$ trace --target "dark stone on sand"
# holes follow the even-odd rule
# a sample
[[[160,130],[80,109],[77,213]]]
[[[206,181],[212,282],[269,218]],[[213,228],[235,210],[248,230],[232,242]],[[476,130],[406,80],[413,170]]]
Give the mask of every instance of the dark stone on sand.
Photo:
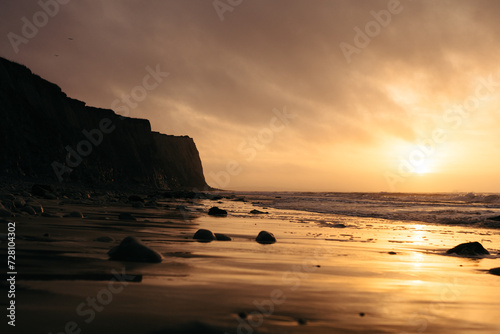
[[[215,233],[216,240],[219,241],[231,241],[232,239],[228,236],[224,234],[219,233]]]
[[[496,221],[500,221],[500,216],[492,216],[494,217],[489,217],[486,219]]]
[[[468,256],[489,255],[490,253],[478,242],[467,242],[469,243],[464,243],[460,244],[453,248],[448,250],[446,253],[449,254],[454,254]]]
[[[500,267],[496,268],[493,268],[489,270],[489,273],[495,275],[500,276]]]
[[[70,213],[69,213],[63,216],[65,217],[82,218],[84,218],[83,214],[79,211],[74,211]]]
[[[276,241],[276,239],[272,233],[265,231],[261,231],[256,238],[256,241],[259,243],[264,244],[268,244],[275,243]]]
[[[339,223],[332,225],[332,227],[337,228],[344,228],[348,227],[344,224],[342,223]]]
[[[209,209],[208,214],[214,216],[227,216],[227,211],[223,209],[217,208],[219,207],[213,207]]]
[[[249,212],[252,214],[268,214],[268,212],[264,212],[259,210],[254,209]]]
[[[0,205],[0,217],[11,217],[12,215],[12,213],[1,204]]]
[[[244,312],[239,312],[238,315],[238,317],[242,319],[246,319],[247,318],[247,314]]]
[[[44,211],[41,215],[42,217],[53,218],[60,218],[60,216],[53,214],[45,212]]]
[[[145,206],[143,202],[132,202],[132,207],[137,208],[144,208]]]
[[[101,236],[103,237],[99,237],[95,239],[94,240],[94,241],[101,242],[114,242],[114,239],[112,237],[106,236]]]
[[[108,253],[110,260],[123,261],[145,262],[150,263],[157,263],[161,262],[163,258],[159,253],[142,243],[142,241],[132,236],[127,236],[129,237],[124,238],[118,246],[112,248]]]
[[[389,251],[391,252],[388,252],[388,254],[393,255],[397,255],[397,253],[393,251]]]
[[[31,215],[35,215],[37,214],[33,207],[29,206],[24,206],[24,207],[20,209],[22,210],[20,211],[25,212]]]
[[[200,229],[194,234],[193,239],[197,240],[201,242],[209,242],[217,239],[216,238],[215,234],[211,231],[206,229]]]
[[[0,200],[2,200],[2,201],[4,200],[13,201],[17,198],[12,194],[8,193],[1,193],[0,196]]]
[[[119,214],[119,220],[134,221],[138,220],[132,215],[132,214],[124,212],[123,212]]]
[[[41,204],[37,202],[33,201],[28,201],[26,205],[32,207],[36,212],[36,213],[40,214],[44,212],[44,210]]]
[[[144,200],[141,196],[137,195],[132,195],[128,197],[128,200],[131,202],[144,202]]]
[[[53,186],[48,185],[38,184],[34,184],[32,187],[31,191],[32,195],[40,197],[44,197],[47,192],[51,193],[54,191],[52,187]]]
[[[300,319],[297,319],[297,323],[300,325],[305,325],[307,324],[307,320],[302,318],[298,318]]]
[[[363,316],[364,318],[365,314],[364,312],[360,312],[359,314],[362,318]]]
[[[26,201],[22,198],[18,197],[14,199],[13,202],[14,207],[19,209],[20,208],[24,207],[26,205]]]
[[[57,197],[54,193],[48,192],[47,191],[43,197],[46,199],[53,200],[57,199]]]

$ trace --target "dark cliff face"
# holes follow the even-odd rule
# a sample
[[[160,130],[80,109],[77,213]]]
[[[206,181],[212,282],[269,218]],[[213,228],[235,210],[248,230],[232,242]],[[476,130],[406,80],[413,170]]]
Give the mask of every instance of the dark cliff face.
[[[89,107],[83,102],[68,98],[59,87],[35,75],[26,67],[0,58],[0,172],[3,176],[19,178],[36,178],[44,180],[82,182],[94,184],[142,184],[164,188],[205,188],[206,185],[198,152],[193,140],[186,136],[168,136],[152,131],[148,120],[123,117],[115,114],[112,110]]]

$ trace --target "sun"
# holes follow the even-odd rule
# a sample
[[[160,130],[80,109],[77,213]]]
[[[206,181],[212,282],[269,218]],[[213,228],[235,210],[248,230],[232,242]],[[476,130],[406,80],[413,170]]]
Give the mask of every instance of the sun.
[[[432,172],[429,161],[419,166],[415,167],[414,172],[415,174],[420,175],[424,175]]]

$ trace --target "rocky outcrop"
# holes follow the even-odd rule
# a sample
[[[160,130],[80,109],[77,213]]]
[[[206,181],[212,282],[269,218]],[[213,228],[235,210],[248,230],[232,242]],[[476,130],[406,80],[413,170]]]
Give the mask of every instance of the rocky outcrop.
[[[201,189],[207,187],[203,174],[201,161],[193,139],[186,136],[170,136],[151,131],[151,126],[148,120],[123,117],[110,110],[86,106],[84,102],[69,98],[58,86],[35,75],[26,67],[0,57],[0,164],[0,174],[18,178],[84,182],[91,184],[126,184],[149,185],[168,189],[191,188],[195,187]]]
[[[446,254],[455,254],[465,256],[473,256],[490,255],[490,253],[478,242],[470,242],[466,243],[463,243],[458,245],[451,249],[447,250]]]

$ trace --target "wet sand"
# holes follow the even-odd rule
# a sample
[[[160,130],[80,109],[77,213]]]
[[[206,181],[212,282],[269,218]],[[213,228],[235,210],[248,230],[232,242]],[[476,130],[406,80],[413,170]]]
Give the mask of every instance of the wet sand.
[[[135,208],[123,203],[103,203],[96,205],[91,201],[61,205],[59,200],[40,200],[46,211],[60,216],[76,210],[81,211],[86,218],[16,217],[17,255],[16,328],[8,328],[10,333],[163,333],[500,333],[500,277],[487,273],[490,268],[500,267],[500,230],[424,224],[420,222],[398,222],[369,218],[358,218],[265,208],[246,202],[224,199],[218,202],[210,200],[190,201],[177,200],[161,201],[158,208]],[[164,256],[160,264],[108,261],[107,251],[129,235],[135,236]],[[446,250],[466,241],[479,241],[492,255],[482,258],[467,258],[445,255]],[[191,238],[200,227],[229,235],[233,241],[197,242]],[[273,232],[278,242],[266,245],[256,243],[255,238],[261,229]],[[229,211],[228,217],[213,217],[205,214],[212,205]],[[118,220],[119,212],[130,212],[138,221]],[[248,214],[253,209],[270,212],[262,215]],[[101,237],[112,237],[112,242],[95,241]],[[179,211],[177,205],[185,205],[187,210]],[[6,244],[2,239],[1,248],[4,255]]]

